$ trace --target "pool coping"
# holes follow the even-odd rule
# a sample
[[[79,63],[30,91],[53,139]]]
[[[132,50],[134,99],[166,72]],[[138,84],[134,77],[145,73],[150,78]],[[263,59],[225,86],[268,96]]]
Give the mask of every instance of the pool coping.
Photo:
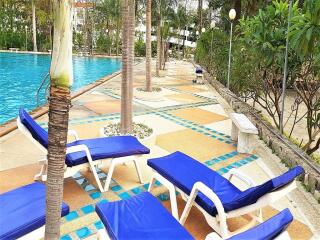
[[[74,99],[87,92],[104,83],[121,74],[122,70],[120,68],[120,70],[113,73],[104,77],[103,77],[88,85],[83,87],[75,92],[71,94],[71,99]],[[16,118],[14,118],[2,124],[0,124],[0,137],[2,137],[17,129]],[[44,104],[44,105],[40,106],[29,112],[33,119],[37,119],[45,114],[49,111],[49,108],[48,103]],[[137,62],[135,65],[140,63],[141,62]]]

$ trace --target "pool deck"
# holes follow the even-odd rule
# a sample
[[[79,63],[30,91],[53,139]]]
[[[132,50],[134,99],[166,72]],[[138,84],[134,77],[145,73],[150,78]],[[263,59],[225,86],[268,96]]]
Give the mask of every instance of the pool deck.
[[[151,150],[150,155],[144,157],[141,161],[144,181],[148,182],[151,175],[151,170],[146,164],[146,159],[162,156],[178,150],[184,152],[223,175],[233,168],[237,168],[254,179],[257,183],[261,183],[287,170],[278,159],[257,137],[257,147],[254,154],[241,154],[236,151],[236,143],[230,140],[231,122],[228,116],[232,109],[210,85],[195,85],[191,83],[194,77],[194,68],[191,63],[180,61],[172,61],[167,64],[166,70],[161,72],[161,78],[153,77],[153,85],[162,87],[161,98],[155,97],[154,93],[142,95],[135,92],[133,104],[135,122],[142,122],[153,128],[155,134],[154,141],[145,142]],[[139,184],[133,165],[129,164],[116,167],[113,177],[111,188],[108,192],[100,193],[89,171],[84,170],[65,180],[64,189],[64,201],[70,205],[71,213],[62,219],[61,231],[63,240],[76,239],[96,239],[95,234],[103,225],[94,211],[94,204],[104,199],[111,201],[128,198],[142,191],[146,191],[147,184]],[[87,138],[100,137],[99,132],[102,127],[111,122],[119,122],[120,116],[120,87],[121,75],[116,75],[73,99],[70,114],[70,129],[76,130],[81,138]],[[41,157],[42,153],[25,137],[17,129],[0,138],[0,193],[10,190],[33,181],[33,177],[39,169],[37,162]],[[319,239],[320,221],[320,206],[311,195],[305,192],[299,182],[298,189],[274,204],[263,209],[264,219],[269,218],[277,212],[287,207],[291,210],[295,219],[288,229],[291,239]],[[188,231],[197,239],[204,239],[206,235],[212,231],[199,211],[193,208],[185,226]],[[143,61],[134,67],[134,87],[142,87],[145,83],[145,66]],[[157,183],[152,193],[158,197],[164,205],[170,210],[170,202],[168,198],[168,194],[163,187]],[[228,222],[230,230],[235,230],[245,223],[245,218],[233,218]],[[43,127],[47,127],[47,114],[36,119]],[[99,172],[99,178],[105,178],[108,169],[102,168]],[[178,202],[180,215],[185,204],[179,197]],[[240,188],[245,187],[239,182],[234,183]]]

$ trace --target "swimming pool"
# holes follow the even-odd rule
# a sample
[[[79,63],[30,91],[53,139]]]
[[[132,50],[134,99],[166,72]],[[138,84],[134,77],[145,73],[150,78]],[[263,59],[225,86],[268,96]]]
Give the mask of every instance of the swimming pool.
[[[36,93],[43,79],[48,72],[50,67],[50,56],[48,55],[9,53],[0,53],[0,124],[1,124],[17,116],[18,110],[21,106],[28,110],[35,109],[37,106]],[[72,92],[105,76],[113,73],[117,71],[121,68],[121,61],[117,59],[105,58],[83,57],[73,57],[74,77],[74,82],[72,88]],[[46,102],[45,95],[45,86],[39,94],[39,100],[40,106]]]

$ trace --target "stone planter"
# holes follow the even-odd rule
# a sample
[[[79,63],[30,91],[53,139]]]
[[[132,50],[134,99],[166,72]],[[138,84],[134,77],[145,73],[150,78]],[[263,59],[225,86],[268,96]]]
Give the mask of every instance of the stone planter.
[[[156,134],[153,132],[155,131],[153,131],[150,136],[144,137],[143,138],[137,137],[139,141],[145,145],[150,146],[148,147],[155,145],[156,138]],[[103,127],[99,129],[99,135],[102,137],[107,137],[110,135],[105,134],[105,127],[109,126],[108,125]],[[131,136],[129,133],[128,136]]]
[[[137,88],[134,88],[133,93],[134,97],[139,100],[145,101],[149,101],[153,102],[162,101],[163,99],[163,92],[162,90],[158,91],[155,91],[149,92],[141,90],[141,87]]]

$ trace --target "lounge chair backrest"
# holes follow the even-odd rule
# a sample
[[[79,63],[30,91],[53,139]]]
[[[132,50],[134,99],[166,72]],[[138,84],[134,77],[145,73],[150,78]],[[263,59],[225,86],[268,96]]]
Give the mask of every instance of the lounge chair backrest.
[[[287,228],[292,221],[293,221],[293,217],[289,209],[285,209],[279,213],[266,221],[258,225],[253,228],[229,238],[228,240],[241,240],[246,239],[265,240],[269,240],[274,239],[287,229]]]
[[[20,108],[19,113],[19,117],[21,122],[28,130],[35,140],[37,140],[43,147],[47,148],[48,144],[48,134],[46,130],[45,130],[33,120],[33,118],[22,108]]]
[[[229,211],[240,208],[240,207],[247,206],[256,202],[258,199],[266,194],[270,193],[287,185],[294,181],[297,176],[298,176],[305,172],[301,166],[296,166],[283,174],[266,182],[262,184],[248,189],[244,191],[233,199],[228,203],[224,204],[224,208],[225,207],[227,211]]]

